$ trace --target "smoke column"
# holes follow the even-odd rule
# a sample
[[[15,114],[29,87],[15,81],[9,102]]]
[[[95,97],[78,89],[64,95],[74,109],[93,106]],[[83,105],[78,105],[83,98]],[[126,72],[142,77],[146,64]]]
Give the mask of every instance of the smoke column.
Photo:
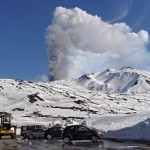
[[[48,26],[45,37],[48,47],[48,51],[49,63],[48,61],[49,76],[50,80],[54,80],[70,78],[76,78],[86,73],[98,72],[108,68],[120,67],[124,65],[128,65],[133,67],[142,68],[147,67],[150,63],[149,57],[149,53],[146,49],[146,46],[149,41],[148,33],[143,30],[139,31],[138,33],[132,32],[130,27],[124,23],[119,23],[111,24],[104,21],[98,16],[93,16],[78,8],[71,9],[67,9],[62,7],[57,7],[54,12],[52,23]]]

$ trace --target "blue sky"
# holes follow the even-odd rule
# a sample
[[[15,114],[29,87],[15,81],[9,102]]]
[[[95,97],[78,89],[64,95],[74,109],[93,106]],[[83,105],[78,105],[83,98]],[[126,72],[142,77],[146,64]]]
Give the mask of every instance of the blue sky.
[[[133,32],[139,32],[140,30],[144,30],[150,33],[150,22],[149,18],[150,14],[150,0],[94,0],[90,1],[84,0],[0,0],[0,78],[10,78],[28,80],[39,80],[43,74],[44,75],[48,76],[48,70],[47,66],[48,64],[47,45],[44,38],[46,31],[46,29],[51,23],[54,11],[56,7],[61,6],[69,9],[72,8],[77,7],[81,9],[94,16],[97,15],[103,20],[111,24],[123,22],[129,26]]]

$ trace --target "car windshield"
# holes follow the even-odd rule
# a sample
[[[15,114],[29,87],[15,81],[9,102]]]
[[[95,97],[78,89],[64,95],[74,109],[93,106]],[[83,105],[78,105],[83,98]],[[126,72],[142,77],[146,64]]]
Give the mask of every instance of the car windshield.
[[[97,131],[101,131],[98,129],[93,127],[89,127],[89,129]]]
[[[3,122],[10,122],[10,116],[4,116],[2,119]]]

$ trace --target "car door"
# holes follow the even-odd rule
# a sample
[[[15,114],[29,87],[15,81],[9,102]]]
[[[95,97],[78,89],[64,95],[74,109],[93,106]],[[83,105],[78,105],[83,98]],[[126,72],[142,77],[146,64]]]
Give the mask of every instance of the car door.
[[[76,126],[70,126],[69,128],[68,126],[67,134],[65,134],[75,140],[77,139],[77,137]]]
[[[55,137],[61,137],[61,136],[63,129],[64,128],[58,127],[57,126],[57,131]]]
[[[57,127],[53,127],[51,130],[51,132],[53,137],[57,137]]]
[[[33,129],[31,133],[29,134],[32,134],[35,138],[38,137],[38,129]]]
[[[38,133],[37,134],[39,138],[40,136],[40,138],[44,136],[44,129],[38,129]]]
[[[77,129],[77,139],[80,140],[87,140],[89,137],[91,133],[90,133],[88,128],[84,126],[79,126]]]

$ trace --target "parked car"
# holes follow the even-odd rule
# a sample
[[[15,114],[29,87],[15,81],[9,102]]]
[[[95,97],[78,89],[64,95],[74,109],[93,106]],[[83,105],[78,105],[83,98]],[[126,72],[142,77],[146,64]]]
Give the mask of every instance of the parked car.
[[[21,136],[25,136],[23,135],[30,131],[34,129],[37,129],[42,128],[43,129],[47,129],[46,126],[42,125],[23,125],[25,126],[21,126]]]
[[[97,129],[88,127],[81,125],[70,125],[72,126],[67,126],[63,131],[62,135],[62,139],[63,139],[65,143],[69,143],[70,142],[73,140],[92,140],[90,141],[95,142],[102,139],[103,137],[102,132]]]
[[[51,139],[60,137],[61,138],[62,131],[65,129],[62,127],[50,127],[52,128],[47,128],[49,129],[45,130],[44,137],[46,139]]]
[[[22,136],[25,138],[30,139],[39,138],[43,138],[44,137],[45,129],[40,128],[36,128],[36,129],[31,130],[27,132]]]

